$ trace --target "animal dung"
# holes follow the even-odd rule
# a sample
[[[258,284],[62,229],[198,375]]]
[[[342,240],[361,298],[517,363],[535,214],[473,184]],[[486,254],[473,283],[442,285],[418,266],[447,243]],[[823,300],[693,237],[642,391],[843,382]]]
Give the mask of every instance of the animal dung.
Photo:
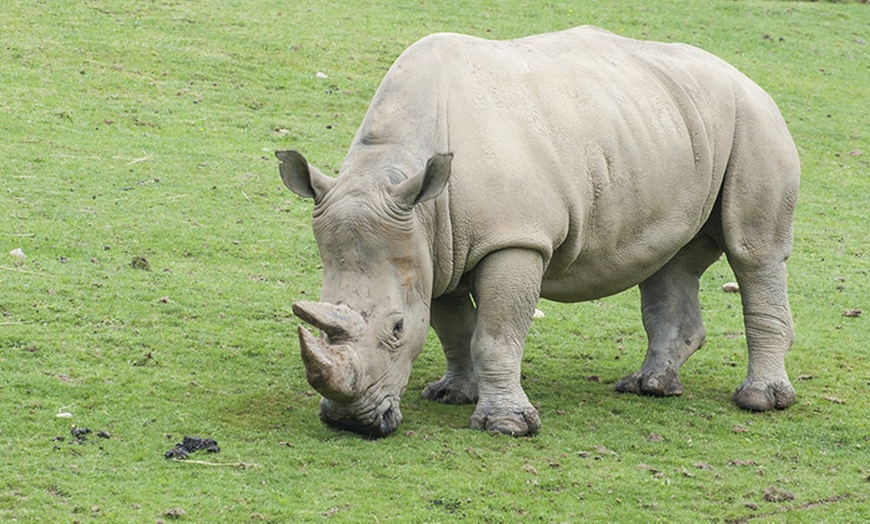
[[[164,455],[166,459],[185,459],[189,457],[189,454],[203,449],[210,453],[216,453],[220,451],[218,444],[214,439],[185,436],[182,443],[177,443],[174,448],[168,451]]]
[[[86,435],[91,433],[91,430],[88,428],[84,428],[72,427],[71,432],[72,436],[79,440],[85,440]]]

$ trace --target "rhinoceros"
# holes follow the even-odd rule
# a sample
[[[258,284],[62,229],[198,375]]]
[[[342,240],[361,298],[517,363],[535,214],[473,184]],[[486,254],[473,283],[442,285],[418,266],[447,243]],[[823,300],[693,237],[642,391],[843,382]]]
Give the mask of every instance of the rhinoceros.
[[[336,178],[325,176],[296,151],[277,151],[282,181],[294,193],[314,200],[312,224],[324,271],[320,302],[295,302],[293,313],[320,332],[320,337],[299,326],[298,335],[308,383],[321,394],[320,417],[327,424],[377,438],[393,432],[401,422],[400,401],[431,324],[444,349],[447,372],[422,390],[425,398],[451,404],[476,403],[470,427],[519,436],[539,430],[540,418],[521,386],[521,358],[538,298],[563,302],[587,301],[639,286],[648,348],[642,367],[617,382],[617,391],[659,396],[682,394],[678,369],[706,341],[699,300],[699,276],[724,253],[739,282],[748,350],[748,374],[732,398],[740,408],[756,411],[786,408],[796,399],[783,362],[793,340],[793,323],[787,298],[786,265],[792,246],[792,219],[799,187],[799,156],[775,102],[756,84],[721,59],[690,45],[633,40],[592,26],[507,41],[494,41],[456,34],[433,34],[410,46],[392,65],[377,91]]]

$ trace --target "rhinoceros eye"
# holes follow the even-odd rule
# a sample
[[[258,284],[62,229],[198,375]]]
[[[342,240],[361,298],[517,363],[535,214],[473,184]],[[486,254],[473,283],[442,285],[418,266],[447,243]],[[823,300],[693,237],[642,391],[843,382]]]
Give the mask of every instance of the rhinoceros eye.
[[[393,329],[393,336],[397,338],[401,335],[403,331],[404,325],[403,319],[400,319],[394,324]]]

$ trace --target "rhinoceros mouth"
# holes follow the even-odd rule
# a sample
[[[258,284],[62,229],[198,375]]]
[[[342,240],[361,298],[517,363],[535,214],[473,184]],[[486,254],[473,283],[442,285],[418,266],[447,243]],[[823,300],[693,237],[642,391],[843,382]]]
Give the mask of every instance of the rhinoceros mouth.
[[[350,431],[361,435],[367,438],[375,439],[385,437],[397,429],[402,419],[402,415],[399,406],[399,399],[392,397],[387,397],[371,409],[362,411],[353,409],[353,406],[346,406],[326,398],[321,399],[321,410],[320,417],[323,422],[335,428]]]

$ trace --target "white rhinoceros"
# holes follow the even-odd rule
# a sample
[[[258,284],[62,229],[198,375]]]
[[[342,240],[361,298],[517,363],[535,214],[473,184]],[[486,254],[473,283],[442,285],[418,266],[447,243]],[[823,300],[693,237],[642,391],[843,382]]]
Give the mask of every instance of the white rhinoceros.
[[[455,34],[434,34],[409,47],[386,73],[336,179],[325,176],[294,151],[277,152],[282,180],[296,194],[314,199],[313,228],[323,264],[322,301],[294,303],[294,313],[323,333],[317,338],[300,326],[299,338],[308,381],[322,396],[321,419],[333,426],[380,437],[396,429],[401,419],[399,403],[431,323],[443,346],[447,363],[445,376],[424,388],[423,397],[448,403],[476,403],[470,427],[516,435],[526,435],[540,427],[540,417],[520,386],[521,355],[537,300],[587,301],[639,285],[649,346],[641,369],[617,382],[617,391],[659,395],[680,395],[679,367],[706,341],[698,295],[700,275],[724,252],[739,281],[749,355],[748,375],[733,397],[738,406],[752,411],[786,407],[796,399],[783,362],[794,337],[786,289],[786,263],[792,245],[792,218],[799,187],[799,158],[787,128],[773,100],[751,80],[717,57],[687,45],[636,41],[590,26],[509,41],[491,41]]]

